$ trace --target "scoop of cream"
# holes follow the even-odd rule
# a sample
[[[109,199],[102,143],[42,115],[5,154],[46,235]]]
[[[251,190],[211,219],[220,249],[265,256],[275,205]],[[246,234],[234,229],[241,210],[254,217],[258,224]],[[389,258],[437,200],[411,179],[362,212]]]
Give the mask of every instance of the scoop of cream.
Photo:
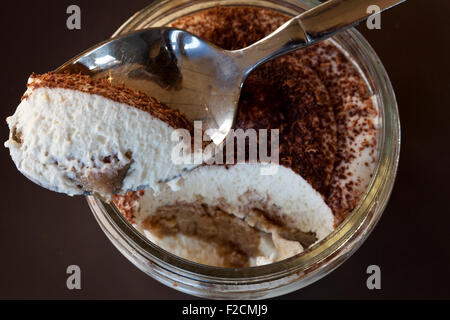
[[[197,214],[211,218],[211,228],[217,227],[219,223],[212,221],[217,218],[211,212],[220,211],[244,222],[260,234],[258,253],[249,257],[249,265],[254,266],[268,264],[294,256],[302,252],[310,245],[322,240],[334,231],[334,215],[319,193],[313,189],[309,183],[289,168],[281,167],[274,176],[261,175],[262,164],[238,164],[227,168],[223,166],[204,166],[191,171],[178,180],[176,189],[165,186],[157,196],[150,189],[136,199],[133,208],[134,225],[152,241],[171,253],[199,263],[221,266],[221,257],[209,249],[207,259],[201,249],[207,243],[209,247],[214,248],[213,242],[221,243],[231,241],[236,247],[241,242],[248,241],[248,234],[241,239],[222,239],[218,241],[210,236],[203,240],[204,234],[200,233],[192,236],[192,230],[201,230],[194,225],[195,217],[185,218],[182,212],[194,205],[201,208],[210,208],[204,213],[196,209]],[[165,235],[155,223],[148,222],[163,217],[171,216],[170,212],[175,212],[168,222],[175,230],[187,230],[188,234],[170,232]],[[300,234],[309,235],[312,239],[307,240],[308,244],[303,246]],[[188,220],[189,228],[185,228],[181,225]],[[203,217],[202,224],[209,220]],[[229,230],[231,236],[237,233]],[[232,228],[231,223],[227,228]]]
[[[17,167],[26,177],[45,188],[72,196],[93,193],[109,199],[113,193],[122,193],[144,187],[152,188],[157,191],[159,182],[171,179],[179,174],[189,166],[174,164],[171,160],[172,151],[176,143],[170,139],[175,129],[163,116],[164,121],[150,113],[152,105],[141,108],[133,107],[134,102],[142,104],[143,98],[141,94],[131,91],[125,91],[120,87],[108,87],[105,83],[92,81],[83,76],[72,75],[69,79],[61,78],[62,84],[57,81],[59,76],[51,75],[46,78],[41,76],[32,76],[29,81],[28,89],[15,114],[7,119],[10,130],[10,138],[4,145],[10,149],[11,156]],[[156,105],[162,116],[166,109],[150,97],[148,101]]]

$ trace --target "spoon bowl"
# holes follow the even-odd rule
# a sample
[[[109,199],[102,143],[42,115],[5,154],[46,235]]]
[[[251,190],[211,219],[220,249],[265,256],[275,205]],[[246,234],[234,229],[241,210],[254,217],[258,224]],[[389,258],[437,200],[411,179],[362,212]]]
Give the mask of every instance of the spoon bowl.
[[[88,50],[60,67],[57,72],[81,73],[96,78],[107,78],[114,84],[124,84],[158,99],[170,107],[181,111],[190,121],[202,121],[203,129],[217,129],[212,138],[215,142],[220,143],[232,127],[243,80],[243,75],[233,56],[232,52],[223,50],[187,32],[172,28],[155,28],[134,32],[102,43]]]

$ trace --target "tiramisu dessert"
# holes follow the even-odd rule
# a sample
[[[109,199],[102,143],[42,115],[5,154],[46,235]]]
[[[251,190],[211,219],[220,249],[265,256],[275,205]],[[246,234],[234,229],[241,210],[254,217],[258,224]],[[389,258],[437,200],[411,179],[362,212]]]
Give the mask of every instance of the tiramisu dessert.
[[[205,165],[187,174],[170,187],[164,186],[159,195],[149,190],[116,197],[115,204],[126,218],[152,241],[167,251],[186,259],[206,265],[237,268],[264,265],[297,255],[329,235],[357,205],[370,182],[377,158],[378,111],[365,81],[358,68],[345,53],[331,40],[280,58],[259,68],[248,77],[242,92],[236,128],[249,129],[280,129],[280,168],[275,175],[261,175],[262,163],[248,163],[232,165]],[[240,7],[218,7],[176,20],[171,26],[188,31],[226,49],[233,50],[246,47],[271,33],[289,19],[286,15],[260,8]]]
[[[107,79],[92,80],[89,76],[65,74],[50,73],[41,75],[32,75],[29,80],[28,88],[14,116],[7,119],[10,130],[10,137],[6,144],[18,169],[31,180],[48,189],[70,195],[96,194],[108,200],[115,193],[124,193],[144,187],[150,187],[157,191],[160,182],[172,179],[189,166],[175,165],[171,160],[172,149],[178,144],[171,140],[172,133],[179,128],[192,130],[192,123],[178,112],[163,105],[156,100],[140,92],[120,86],[115,86]]]
[[[277,59],[260,67],[248,77],[242,92],[235,129],[279,130],[279,167],[271,174],[261,174],[267,165],[263,160],[223,165],[205,164],[190,171],[191,165],[176,165],[171,158],[173,149],[179,144],[170,138],[175,129],[193,130],[193,125],[182,115],[140,92],[111,84],[107,79],[94,80],[87,76],[51,73],[31,76],[26,93],[15,115],[8,119],[11,135],[6,144],[19,170],[32,180],[49,189],[73,195],[92,193],[108,198],[113,194],[116,207],[135,227],[163,249],[188,260],[212,266],[238,268],[270,264],[299,254],[331,234],[356,206],[370,183],[377,159],[378,111],[365,80],[357,66],[332,40]],[[218,7],[176,20],[171,26],[188,31],[230,51],[244,48],[267,36],[290,18],[285,15],[264,9],[247,7]],[[141,190],[140,186],[149,186],[145,191],[126,192],[132,190]],[[174,180],[183,171],[183,175]]]

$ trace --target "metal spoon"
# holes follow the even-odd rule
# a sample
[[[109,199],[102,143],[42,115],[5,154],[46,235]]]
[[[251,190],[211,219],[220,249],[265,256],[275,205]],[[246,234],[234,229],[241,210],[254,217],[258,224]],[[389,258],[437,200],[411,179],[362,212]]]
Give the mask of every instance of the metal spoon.
[[[243,50],[231,51],[223,50],[187,32],[171,28],[155,28],[134,32],[102,43],[76,57],[62,66],[57,71],[79,72],[96,77],[109,77],[112,82],[123,83],[130,87],[140,90],[185,114],[191,120],[203,121],[204,129],[218,129],[211,137],[216,144],[221,143],[234,124],[241,89],[248,74],[258,66],[282,55],[315,44],[359,23],[372,15],[368,11],[369,6],[376,5],[383,11],[406,0],[331,0],[310,10],[291,20],[266,38]]]

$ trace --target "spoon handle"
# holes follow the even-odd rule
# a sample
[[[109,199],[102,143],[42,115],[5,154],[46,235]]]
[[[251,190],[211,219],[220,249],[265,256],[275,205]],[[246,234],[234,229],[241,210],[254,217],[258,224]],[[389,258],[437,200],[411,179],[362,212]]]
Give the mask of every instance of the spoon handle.
[[[284,54],[306,47],[331,37],[336,34],[358,24],[374,14],[374,10],[370,10],[374,5],[378,6],[381,12],[407,0],[330,0],[310,10],[291,20],[267,37],[251,46],[242,50],[236,52],[240,54],[243,67],[247,69],[247,74],[258,66]]]

